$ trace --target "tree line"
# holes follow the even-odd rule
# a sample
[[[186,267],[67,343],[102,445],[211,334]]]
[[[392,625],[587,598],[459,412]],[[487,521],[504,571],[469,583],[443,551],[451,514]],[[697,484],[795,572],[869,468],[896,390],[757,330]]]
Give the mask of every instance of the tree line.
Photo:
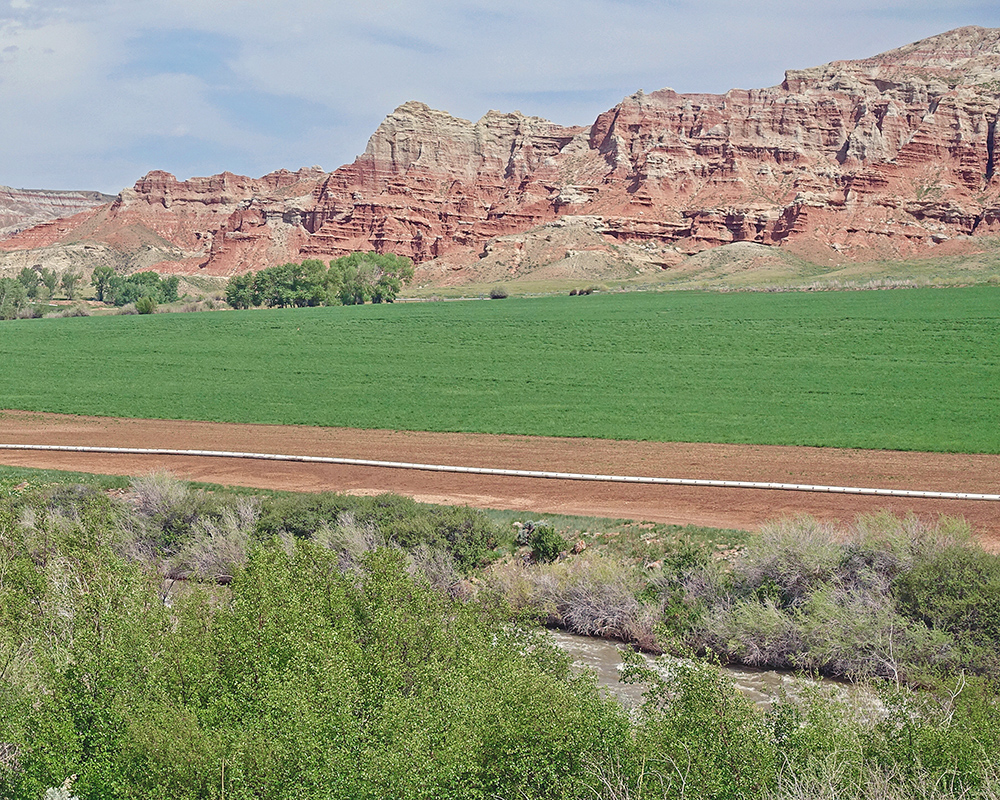
[[[34,302],[44,301],[55,297],[57,290],[61,288],[64,296],[71,301],[76,298],[79,285],[83,277],[81,273],[70,270],[60,274],[52,270],[40,267],[24,267],[15,278],[0,278],[0,319],[12,319]]]
[[[141,271],[128,276],[118,275],[112,267],[107,265],[100,265],[94,269],[91,280],[96,292],[96,299],[119,307],[148,298],[154,304],[174,302],[178,297],[179,278],[176,276],[162,277],[154,271]]]
[[[301,307],[393,302],[401,289],[412,280],[414,272],[413,263],[409,258],[369,252],[356,253],[330,261],[329,268],[319,259],[308,259],[300,263],[287,263],[235,276],[228,281],[225,300],[234,308],[243,309],[254,307]]]

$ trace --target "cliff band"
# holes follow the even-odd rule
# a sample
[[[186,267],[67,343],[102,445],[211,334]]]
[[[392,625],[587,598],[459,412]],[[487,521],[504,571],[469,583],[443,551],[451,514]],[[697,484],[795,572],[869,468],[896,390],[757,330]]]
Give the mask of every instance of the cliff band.
[[[669,89],[632,95],[585,127],[565,127],[518,113],[490,112],[474,123],[414,102],[403,104],[384,120],[356,161],[327,174],[318,168],[275,172],[258,179],[224,174],[181,182],[165,172],[151,172],[111,202],[0,239],[0,249],[11,251],[99,243],[124,253],[144,252],[142,263],[162,270],[226,275],[290,260],[333,257],[360,249],[410,256],[431,276],[474,270],[477,263],[494,263],[515,274],[530,231],[556,242],[561,258],[569,247],[610,256],[621,246],[663,269],[692,253],[737,241],[777,246],[811,259],[893,257],[919,254],[936,245],[1000,233],[997,126],[1000,113],[1000,29],[963,28],[860,61],[840,61],[810,69],[789,71],[780,86],[722,94],[679,94]]]

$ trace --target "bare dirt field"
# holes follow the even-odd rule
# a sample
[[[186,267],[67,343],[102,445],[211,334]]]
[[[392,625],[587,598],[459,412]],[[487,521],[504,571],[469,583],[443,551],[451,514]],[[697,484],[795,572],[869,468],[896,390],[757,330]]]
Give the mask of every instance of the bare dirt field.
[[[638,442],[467,434],[452,434],[108,418],[7,411],[0,412],[0,442],[7,443],[216,450],[308,455],[512,469],[847,486],[992,494],[1000,493],[1000,456],[853,450],[794,447]],[[1000,502],[916,499],[824,494],[784,491],[593,483],[316,464],[195,457],[0,451],[1,464],[130,476],[164,468],[186,479],[222,484],[302,491],[334,491],[361,494],[395,492],[426,502],[553,513],[635,519],[753,530],[768,519],[805,514],[824,520],[849,521],[859,514],[885,509],[897,514],[913,513],[928,518],[944,515],[965,517],[986,547],[1000,551]]]

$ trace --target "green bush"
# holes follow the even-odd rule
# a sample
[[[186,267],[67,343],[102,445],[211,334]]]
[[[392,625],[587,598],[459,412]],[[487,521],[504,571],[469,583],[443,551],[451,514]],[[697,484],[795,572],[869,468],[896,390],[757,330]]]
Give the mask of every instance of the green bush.
[[[567,543],[563,538],[553,527],[546,525],[536,525],[530,533],[529,542],[533,559],[538,562],[549,563],[555,560],[560,554],[568,549]]]
[[[762,797],[776,784],[780,761],[773,730],[766,717],[712,666],[682,661],[661,662],[658,669],[649,668],[637,654],[625,652],[624,682],[642,682],[648,686],[636,731],[637,748],[644,762],[656,772],[646,778],[652,786],[650,796],[737,799]]]
[[[157,306],[156,301],[151,297],[147,295],[140,298],[135,302],[135,307],[138,314],[150,314],[155,313]]]
[[[675,624],[670,629],[696,650],[708,650],[752,666],[806,669],[846,677],[877,676],[894,680],[933,680],[930,675],[958,667],[987,673],[1000,667],[1000,558],[984,552],[972,542],[967,531],[946,518],[933,525],[909,518],[882,515],[860,518],[850,530],[838,531],[808,519],[768,525],[748,546],[726,578],[699,579],[695,572],[676,579],[673,586],[681,591],[690,615],[677,606],[678,594],[673,594],[669,615],[689,626],[685,632]]]
[[[337,554],[305,540],[291,540],[255,547],[229,587],[211,592],[182,586],[164,603],[161,577],[122,557],[107,537],[107,519],[83,503],[75,519],[62,515],[46,528],[47,556],[31,558],[24,499],[0,501],[0,655],[6,668],[0,688],[0,742],[18,758],[16,770],[0,765],[0,797],[36,798],[70,774],[80,775],[73,790],[82,797],[211,797],[224,786],[226,797],[454,797],[484,799],[495,796],[572,798],[598,789],[584,764],[604,762],[616,748],[628,748],[628,717],[613,701],[600,697],[590,682],[571,679],[565,658],[540,636],[511,626],[475,606],[459,604],[408,575],[403,554],[383,547],[364,556],[361,571],[342,572]],[[47,513],[34,499],[35,514]]]
[[[508,297],[508,293],[506,289],[499,286],[495,286],[490,290],[489,295],[490,299],[505,299]]]
[[[963,646],[974,650],[978,659],[993,654],[992,665],[1000,668],[1000,559],[997,555],[985,552],[971,543],[950,545],[927,554],[916,562],[912,569],[901,574],[894,583],[894,592],[898,599],[902,613],[911,619],[920,621],[931,629],[950,633]]]
[[[267,540],[284,532],[301,539],[310,538],[325,525],[336,524],[340,514],[352,507],[352,501],[348,497],[324,493],[316,495],[308,494],[298,494],[278,495],[264,499],[258,529],[263,539]]]

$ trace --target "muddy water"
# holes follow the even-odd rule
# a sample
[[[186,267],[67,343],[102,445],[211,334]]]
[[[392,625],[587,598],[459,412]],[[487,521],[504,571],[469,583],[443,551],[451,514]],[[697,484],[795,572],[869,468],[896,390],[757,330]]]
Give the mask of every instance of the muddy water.
[[[627,704],[637,706],[642,702],[642,685],[626,684],[619,682],[619,669],[621,662],[619,651],[620,643],[608,640],[591,638],[555,630],[550,632],[555,642],[574,659],[574,666],[579,669],[590,668],[596,673],[599,685],[604,687]],[[784,672],[737,667],[723,667],[723,672],[733,680],[737,688],[749,699],[761,707],[767,708],[778,698],[784,695],[797,696],[807,687],[835,687],[838,691],[849,692],[853,689],[848,684],[824,679],[815,680]],[[646,656],[651,663],[653,658]]]

